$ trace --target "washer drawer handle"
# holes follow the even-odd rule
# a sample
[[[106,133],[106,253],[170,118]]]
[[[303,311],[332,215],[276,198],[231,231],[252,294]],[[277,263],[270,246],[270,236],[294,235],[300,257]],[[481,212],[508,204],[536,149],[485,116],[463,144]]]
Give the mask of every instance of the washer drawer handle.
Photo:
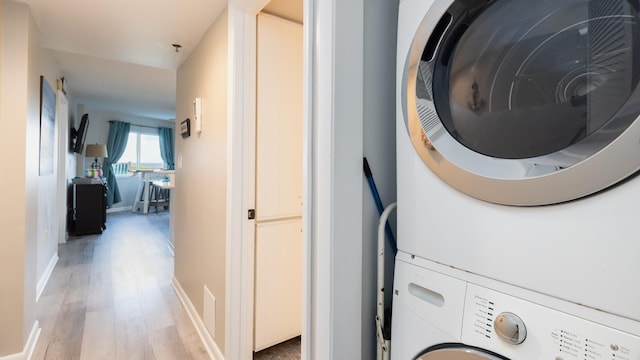
[[[414,283],[410,283],[408,286],[409,293],[420,299],[438,307],[442,307],[445,302],[443,295],[439,293],[429,289],[423,287]]]

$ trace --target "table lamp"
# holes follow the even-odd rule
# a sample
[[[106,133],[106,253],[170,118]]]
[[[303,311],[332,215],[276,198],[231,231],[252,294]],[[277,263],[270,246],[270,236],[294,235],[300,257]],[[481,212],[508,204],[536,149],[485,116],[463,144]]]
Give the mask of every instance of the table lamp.
[[[92,169],[100,169],[102,165],[98,162],[98,158],[104,158],[108,157],[106,145],[98,144],[88,144],[86,148],[86,157],[94,157],[94,161],[91,166]]]

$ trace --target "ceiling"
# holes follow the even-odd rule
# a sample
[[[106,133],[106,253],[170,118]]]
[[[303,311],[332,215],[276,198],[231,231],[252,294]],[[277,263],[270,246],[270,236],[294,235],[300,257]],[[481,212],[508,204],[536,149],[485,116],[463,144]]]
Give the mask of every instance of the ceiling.
[[[41,33],[42,48],[51,49],[51,53],[58,63],[74,102],[85,105],[85,109],[107,110],[170,121],[175,118],[175,92],[176,70],[188,56],[226,5],[227,0],[134,0],[89,1],[85,0],[15,0],[29,5]],[[181,44],[180,52],[175,52],[174,43]]]
[[[42,47],[48,49],[58,64],[67,84],[67,88],[74,103],[84,105],[85,110],[104,110],[163,120],[173,120],[175,116],[176,82],[176,71],[197,45],[202,37],[227,4],[227,0],[121,0],[99,1],[75,0],[15,0],[29,5],[40,32]],[[302,0],[271,0],[263,11],[302,23]],[[171,44],[181,44],[178,53]]]
[[[263,12],[278,16],[282,18],[302,24],[303,22],[303,0],[272,0],[264,7]]]

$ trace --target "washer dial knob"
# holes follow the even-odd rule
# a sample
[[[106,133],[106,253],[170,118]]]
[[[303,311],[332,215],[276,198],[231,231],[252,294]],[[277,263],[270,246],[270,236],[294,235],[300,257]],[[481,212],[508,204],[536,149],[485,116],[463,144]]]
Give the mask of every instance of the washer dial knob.
[[[520,317],[510,312],[502,312],[494,319],[494,329],[499,338],[511,344],[516,345],[520,344],[525,341],[527,333],[525,324]]]

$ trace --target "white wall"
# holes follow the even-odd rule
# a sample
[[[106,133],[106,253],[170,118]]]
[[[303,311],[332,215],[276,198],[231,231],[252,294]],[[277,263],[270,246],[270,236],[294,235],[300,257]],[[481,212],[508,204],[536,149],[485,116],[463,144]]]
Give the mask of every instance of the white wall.
[[[310,230],[314,252],[311,264],[315,273],[315,298],[311,304],[313,325],[312,337],[314,359],[363,359],[362,309],[363,299],[363,188],[362,175],[363,133],[363,63],[364,0],[347,2],[333,1],[314,1],[315,17],[313,44],[314,57],[312,86],[313,96],[313,112],[312,207],[313,218]]]
[[[138,125],[144,127],[139,130],[157,134],[157,130],[145,127],[165,127],[174,128],[174,123],[170,121],[149,118],[114,112],[81,107],[78,113],[80,118],[86,112],[89,116],[89,126],[85,141],[85,144],[107,144],[109,128],[109,121],[116,120],[127,122],[134,128]],[[118,177],[117,180],[122,199],[120,203],[114,203],[111,209],[116,210],[123,208],[131,208],[134,200],[139,180],[139,176],[125,176],[123,177]],[[83,170],[89,168],[95,158],[85,157],[83,150],[83,155],[78,156],[79,160]],[[82,172],[76,175],[81,176]]]
[[[394,1],[378,0],[366,0],[364,4],[364,58],[363,62],[364,80],[364,153],[372,170],[374,179],[384,208],[396,200],[395,117],[395,64],[398,4]],[[366,179],[363,178],[363,302],[362,311],[363,359],[375,359],[375,320],[377,287],[375,274],[377,270],[377,231],[379,215]],[[385,284],[387,303],[392,300],[393,251],[386,251],[386,269],[387,277]]]
[[[395,200],[395,145],[394,141],[395,113],[395,31],[397,12],[397,2],[376,1],[309,1],[315,10],[315,22],[312,48],[314,53],[312,96],[314,113],[313,158],[313,222],[311,230],[315,254],[312,260],[315,271],[315,299],[312,303],[314,325],[312,330],[313,354],[317,359],[375,359],[375,343],[376,245],[377,211],[362,171],[362,156],[366,155],[372,168],[378,188],[385,206]]]

